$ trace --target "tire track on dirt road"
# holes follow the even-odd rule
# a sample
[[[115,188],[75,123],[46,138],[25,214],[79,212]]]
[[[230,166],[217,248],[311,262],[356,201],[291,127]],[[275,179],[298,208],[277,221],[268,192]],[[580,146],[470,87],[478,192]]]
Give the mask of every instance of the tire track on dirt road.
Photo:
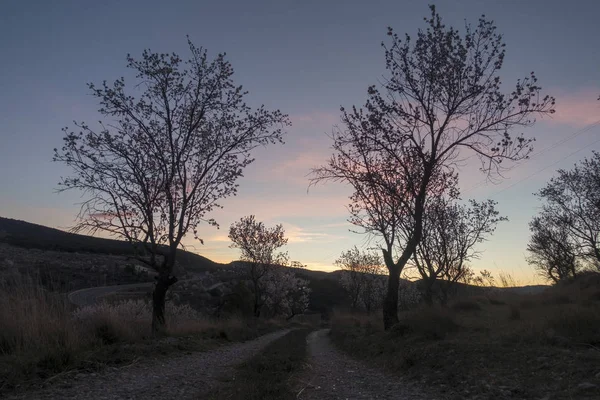
[[[401,400],[438,400],[442,399],[424,391],[399,377],[390,375],[378,370],[369,367],[334,348],[328,335],[329,329],[323,329],[310,333],[307,340],[309,359],[309,367],[300,381],[300,386],[296,391],[298,399],[307,400],[363,400],[378,399]]]

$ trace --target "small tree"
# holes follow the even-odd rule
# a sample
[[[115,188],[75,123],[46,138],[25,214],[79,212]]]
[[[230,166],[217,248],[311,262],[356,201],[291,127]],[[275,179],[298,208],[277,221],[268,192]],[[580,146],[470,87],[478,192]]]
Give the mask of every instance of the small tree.
[[[288,320],[292,318],[296,315],[302,314],[308,309],[310,290],[308,286],[308,281],[297,277],[293,270],[289,268],[279,267],[269,268],[268,273],[264,276],[265,300],[264,304],[270,311],[272,315],[278,315],[283,316]]]
[[[284,237],[285,232],[281,223],[272,228],[268,228],[261,222],[256,221],[254,214],[243,218],[232,224],[229,231],[229,237],[232,241],[231,248],[238,248],[241,252],[241,260],[248,264],[247,274],[252,286],[254,297],[254,316],[259,317],[267,297],[267,287],[266,282],[270,271],[275,264],[283,265],[287,263],[288,258],[286,253],[276,251],[288,243],[288,239]]]
[[[364,108],[341,109],[343,127],[334,129],[332,136],[334,153],[327,165],[313,170],[313,184],[325,180],[348,182],[354,189],[350,206],[350,222],[381,239],[384,262],[389,272],[387,292],[384,304],[384,325],[387,330],[397,322],[398,292],[400,274],[415,252],[423,234],[423,220],[428,197],[438,195],[454,185],[446,183],[455,176],[464,150],[478,156],[483,170],[489,174],[499,171],[504,162],[524,160],[532,149],[532,140],[510,134],[513,129],[533,125],[535,116],[553,113],[554,98],[542,95],[534,74],[517,82],[513,92],[506,94],[502,92],[499,72],[504,61],[505,46],[493,23],[481,17],[476,28],[466,24],[463,36],[458,30],[444,25],[434,6],[430,6],[432,17],[426,18],[427,30],[419,30],[415,42],[407,35],[403,40],[389,28],[390,44],[384,45],[386,64],[389,74],[381,90],[372,85],[368,90],[369,97]]]
[[[351,303],[351,308],[356,309],[362,306],[368,312],[380,305],[383,298],[384,290],[383,280],[384,267],[381,258],[376,254],[360,251],[356,246],[345,252],[335,261],[335,265],[341,268],[344,272],[341,278],[342,286],[348,291]]]
[[[281,224],[269,229],[261,222],[256,221],[254,215],[242,218],[230,226],[229,237],[232,241],[231,248],[238,248],[241,252],[241,260],[247,264],[247,277],[251,284],[254,299],[253,306],[255,316],[259,317],[265,305],[273,315],[283,315],[290,318],[305,311],[308,306],[308,297],[310,292],[307,281],[299,278],[294,274],[293,270],[305,267],[299,262],[291,262],[292,268],[284,268],[288,263],[287,253],[277,251],[289,241],[285,236],[285,232]]]
[[[424,299],[429,304],[433,303],[434,290],[438,290],[440,299],[444,304],[447,300],[449,292],[456,283],[469,278],[470,270],[466,264],[479,257],[480,253],[475,247],[488,238],[495,230],[497,223],[507,219],[500,216],[495,207],[497,203],[491,200],[484,202],[469,201],[469,206],[460,204],[451,199],[440,197],[431,202],[427,209],[423,225],[423,236],[413,257],[413,262],[421,277],[424,290]]]
[[[585,159],[571,170],[558,170],[558,176],[551,179],[549,183],[537,193],[538,197],[545,201],[541,213],[540,220],[534,220],[531,225],[534,235],[532,239],[533,249],[539,249],[539,239],[535,237],[536,233],[542,236],[552,237],[563,242],[563,246],[570,247],[563,249],[569,253],[573,252],[582,261],[597,265],[600,261],[600,197],[600,153],[594,152],[590,159]],[[564,254],[565,262],[571,254]],[[544,225],[549,226],[546,230]],[[538,243],[533,243],[534,239]]]
[[[535,217],[529,224],[532,234],[527,249],[529,255],[526,261],[535,268],[539,275],[555,283],[568,278],[574,278],[581,267],[577,257],[578,253],[578,246],[573,242],[573,238],[568,226],[564,224],[558,223],[550,217],[543,214]]]
[[[79,133],[66,129],[62,150],[55,149],[54,159],[71,167],[75,175],[63,179],[59,184],[62,190],[81,189],[88,198],[82,205],[74,231],[85,231],[92,234],[103,231],[126,240],[133,244],[139,259],[158,271],[153,297],[153,328],[158,331],[165,323],[165,298],[168,288],[178,280],[173,274],[178,249],[185,235],[196,230],[199,223],[217,224],[207,216],[223,198],[236,194],[237,180],[245,167],[252,162],[251,151],[257,146],[282,142],[283,127],[289,125],[288,117],[279,111],[268,111],[263,107],[253,110],[244,101],[246,92],[234,85],[232,67],[223,54],[210,61],[205,50],[196,47],[188,40],[191,57],[185,62],[177,54],[160,54],[145,50],[139,60],[127,55],[127,67],[137,72],[135,88],[142,88],[140,93],[127,91],[124,78],[117,79],[111,86],[106,81],[99,86],[88,84],[92,94],[101,103],[100,114],[108,120],[95,129],[85,123],[75,123]]]

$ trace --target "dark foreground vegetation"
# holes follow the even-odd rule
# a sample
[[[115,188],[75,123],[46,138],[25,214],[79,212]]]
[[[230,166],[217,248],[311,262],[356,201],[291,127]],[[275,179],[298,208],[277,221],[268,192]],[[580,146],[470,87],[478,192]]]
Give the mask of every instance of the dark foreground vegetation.
[[[596,399],[600,396],[600,273],[589,273],[534,295],[520,295],[512,293],[492,294],[453,301],[446,307],[423,307],[400,313],[400,322],[388,331],[384,331],[380,315],[337,314],[332,320],[331,338],[339,347],[355,356],[399,374],[406,375],[429,387],[438,389],[449,398],[506,399]]]
[[[290,321],[266,316],[259,319],[245,312],[246,296],[230,301],[214,315],[202,300],[203,293],[192,284],[181,283],[167,303],[167,329],[158,338],[151,331],[152,310],[147,293],[142,290],[105,296],[103,301],[79,309],[69,302],[67,295],[70,291],[88,287],[153,281],[150,276],[131,271],[123,254],[114,252],[123,242],[93,238],[72,234],[22,221],[0,218],[0,327],[0,396],[18,391],[26,391],[80,374],[92,374],[107,368],[122,368],[148,358],[158,358],[207,350],[234,342],[246,341],[276,330],[307,326],[296,319]],[[334,276],[309,270],[300,272],[309,282],[312,317],[319,319],[321,314],[328,315],[332,307],[345,302],[345,292]],[[233,262],[209,273],[210,282],[226,282],[234,275],[230,271],[244,267]],[[233,291],[231,298],[249,293]],[[200,270],[192,268],[191,277]],[[218,264],[199,256],[211,264]]]
[[[287,325],[283,321],[250,319],[233,316],[219,319],[203,316],[190,307],[169,305],[171,316],[164,337],[154,337],[151,331],[151,309],[149,304],[143,301],[129,301],[112,304],[105,303],[77,310],[63,296],[43,289],[33,281],[22,280],[20,284],[0,287],[0,390],[0,396],[18,390],[25,390],[49,384],[58,377],[64,378],[82,373],[94,373],[108,367],[117,368],[126,366],[148,357],[157,358],[206,350],[232,342],[245,341],[282,328]]]
[[[297,329],[291,331],[286,335],[267,346],[263,352],[238,367],[238,372],[233,380],[227,382],[208,396],[209,399],[272,400],[295,399],[296,395],[292,390],[296,376],[301,372],[306,356],[306,339],[309,329]]]

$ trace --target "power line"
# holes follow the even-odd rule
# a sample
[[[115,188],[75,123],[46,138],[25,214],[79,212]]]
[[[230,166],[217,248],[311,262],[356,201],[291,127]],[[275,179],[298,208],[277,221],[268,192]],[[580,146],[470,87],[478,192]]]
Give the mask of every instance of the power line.
[[[600,120],[598,120],[592,123],[591,123],[577,131],[565,138],[533,154],[529,159],[529,160],[557,147],[562,144],[563,144],[581,134],[584,133],[597,126],[600,126]]]
[[[600,120],[597,120],[578,130],[566,137],[534,153],[525,161],[521,165],[525,164],[530,161],[534,158],[551,150],[569,141],[583,133],[587,132],[592,129],[596,127],[600,126]],[[466,194],[486,184],[488,179],[485,179],[468,188],[462,194]],[[474,155],[466,159],[467,160],[473,157]],[[557,161],[558,162],[562,161],[564,158]],[[547,166],[549,167],[553,165]],[[515,183],[519,183],[520,181]]]
[[[600,143],[600,138],[590,144],[583,147],[573,152],[551,164],[533,173],[503,189],[491,195],[491,197],[495,196],[517,185],[518,184],[523,182],[555,165],[568,158],[584,150],[597,143]]]

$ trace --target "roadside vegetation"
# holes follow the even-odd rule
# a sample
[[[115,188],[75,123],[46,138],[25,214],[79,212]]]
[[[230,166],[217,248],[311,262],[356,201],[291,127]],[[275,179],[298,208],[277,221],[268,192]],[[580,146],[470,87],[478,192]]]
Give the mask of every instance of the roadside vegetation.
[[[134,363],[145,357],[160,357],[175,353],[188,353],[205,350],[231,342],[248,340],[285,327],[285,322],[272,319],[261,319],[245,318],[233,315],[218,319],[205,316],[188,306],[166,303],[169,314],[165,336],[155,337],[151,331],[152,309],[149,303],[140,299],[101,304],[75,309],[62,294],[46,290],[32,278],[21,278],[10,282],[4,282],[0,288],[0,388],[0,394],[53,382],[56,377],[84,372],[97,372],[108,366],[118,368]]]
[[[447,307],[422,305],[399,313],[399,322],[390,331],[385,331],[379,314],[336,313],[331,322],[331,337],[335,344],[352,355],[393,372],[404,375],[453,399],[473,398],[484,399],[571,399],[596,399],[600,390],[600,274],[588,272],[573,280],[565,282],[534,295],[523,295],[490,289],[487,295],[450,300]]]

